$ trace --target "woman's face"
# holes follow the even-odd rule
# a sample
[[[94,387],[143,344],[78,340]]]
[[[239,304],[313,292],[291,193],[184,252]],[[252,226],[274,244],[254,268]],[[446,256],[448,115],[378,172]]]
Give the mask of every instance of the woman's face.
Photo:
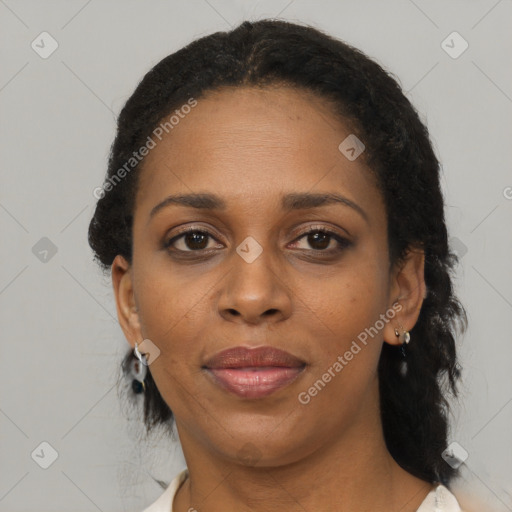
[[[161,351],[149,368],[161,394],[175,415],[182,443],[191,443],[231,460],[243,458],[248,450],[253,463],[275,465],[296,461],[354,429],[365,428],[378,417],[378,389],[377,366],[383,339],[393,342],[393,330],[401,316],[389,311],[400,293],[389,271],[385,205],[361,156],[351,161],[337,148],[351,132],[331,114],[327,103],[308,93],[282,87],[224,89],[204,96],[156,145],[146,157],[136,200],[133,230],[133,260],[130,268],[119,255],[112,266],[120,312],[134,306],[122,325],[132,345],[147,338]],[[300,362],[285,368],[261,366],[256,369],[225,369],[232,360],[224,361],[223,371],[207,365],[213,356],[226,349],[268,346],[288,352]],[[204,194],[216,197],[200,204],[172,202],[153,210],[170,196]],[[342,201],[322,201],[312,195],[337,195]],[[214,375],[228,382],[223,387]],[[185,228],[193,232],[179,238]],[[317,231],[333,232],[328,237]]]

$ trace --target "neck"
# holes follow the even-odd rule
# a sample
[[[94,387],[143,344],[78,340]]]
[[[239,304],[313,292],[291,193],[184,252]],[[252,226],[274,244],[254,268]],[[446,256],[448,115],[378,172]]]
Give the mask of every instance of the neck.
[[[203,512],[223,512],[233,510],[260,512],[318,510],[332,510],[347,512],[388,512],[395,509],[404,512],[415,512],[431,488],[431,484],[413,476],[401,468],[390,455],[386,447],[379,418],[374,418],[372,422],[354,424],[338,438],[305,457],[292,463],[278,466],[252,467],[224,459],[212,451],[189,449],[199,445],[177,421],[177,425],[190,477],[183,483],[174,500],[174,512],[185,512],[197,509]]]

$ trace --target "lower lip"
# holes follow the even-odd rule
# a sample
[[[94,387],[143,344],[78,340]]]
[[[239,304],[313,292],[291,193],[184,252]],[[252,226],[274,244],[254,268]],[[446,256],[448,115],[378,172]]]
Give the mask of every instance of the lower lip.
[[[290,384],[302,371],[304,367],[262,367],[258,368],[243,368],[215,369],[207,368],[208,372],[213,376],[215,382],[225,389],[243,398],[253,399],[265,397]]]

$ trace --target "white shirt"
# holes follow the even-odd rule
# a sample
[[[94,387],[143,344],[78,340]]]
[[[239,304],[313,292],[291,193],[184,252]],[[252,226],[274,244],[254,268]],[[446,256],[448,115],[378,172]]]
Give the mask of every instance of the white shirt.
[[[416,512],[462,512],[458,503],[454,495],[443,485],[440,484],[428,494]],[[142,512],[173,512],[173,501],[178,489],[188,476],[188,470],[184,469],[174,478],[167,488],[159,498]]]

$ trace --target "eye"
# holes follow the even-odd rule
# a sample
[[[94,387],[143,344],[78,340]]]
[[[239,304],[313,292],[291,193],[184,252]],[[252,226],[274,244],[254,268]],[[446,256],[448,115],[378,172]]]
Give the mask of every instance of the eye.
[[[293,244],[296,246],[299,240],[305,239],[305,244],[309,244],[309,247],[297,247],[305,251],[311,250],[328,254],[338,252],[348,247],[353,244],[348,239],[324,227],[313,226],[309,228],[300,235]],[[192,227],[183,230],[175,236],[164,242],[163,247],[179,253],[188,253],[204,251],[218,247],[222,244],[217,244],[209,245],[210,240],[216,240],[214,236],[209,232],[205,230]]]
[[[334,232],[323,227],[313,226],[304,232],[295,240],[300,240],[305,239],[305,243],[309,244],[310,248],[306,247],[302,248],[305,250],[311,250],[328,253],[337,252],[349,247],[352,243],[346,238]]]
[[[164,243],[164,248],[169,248],[171,247],[175,250],[181,252],[196,252],[213,248],[208,246],[209,239],[215,240],[212,234],[207,231],[192,227],[183,231],[178,235],[171,238]]]

